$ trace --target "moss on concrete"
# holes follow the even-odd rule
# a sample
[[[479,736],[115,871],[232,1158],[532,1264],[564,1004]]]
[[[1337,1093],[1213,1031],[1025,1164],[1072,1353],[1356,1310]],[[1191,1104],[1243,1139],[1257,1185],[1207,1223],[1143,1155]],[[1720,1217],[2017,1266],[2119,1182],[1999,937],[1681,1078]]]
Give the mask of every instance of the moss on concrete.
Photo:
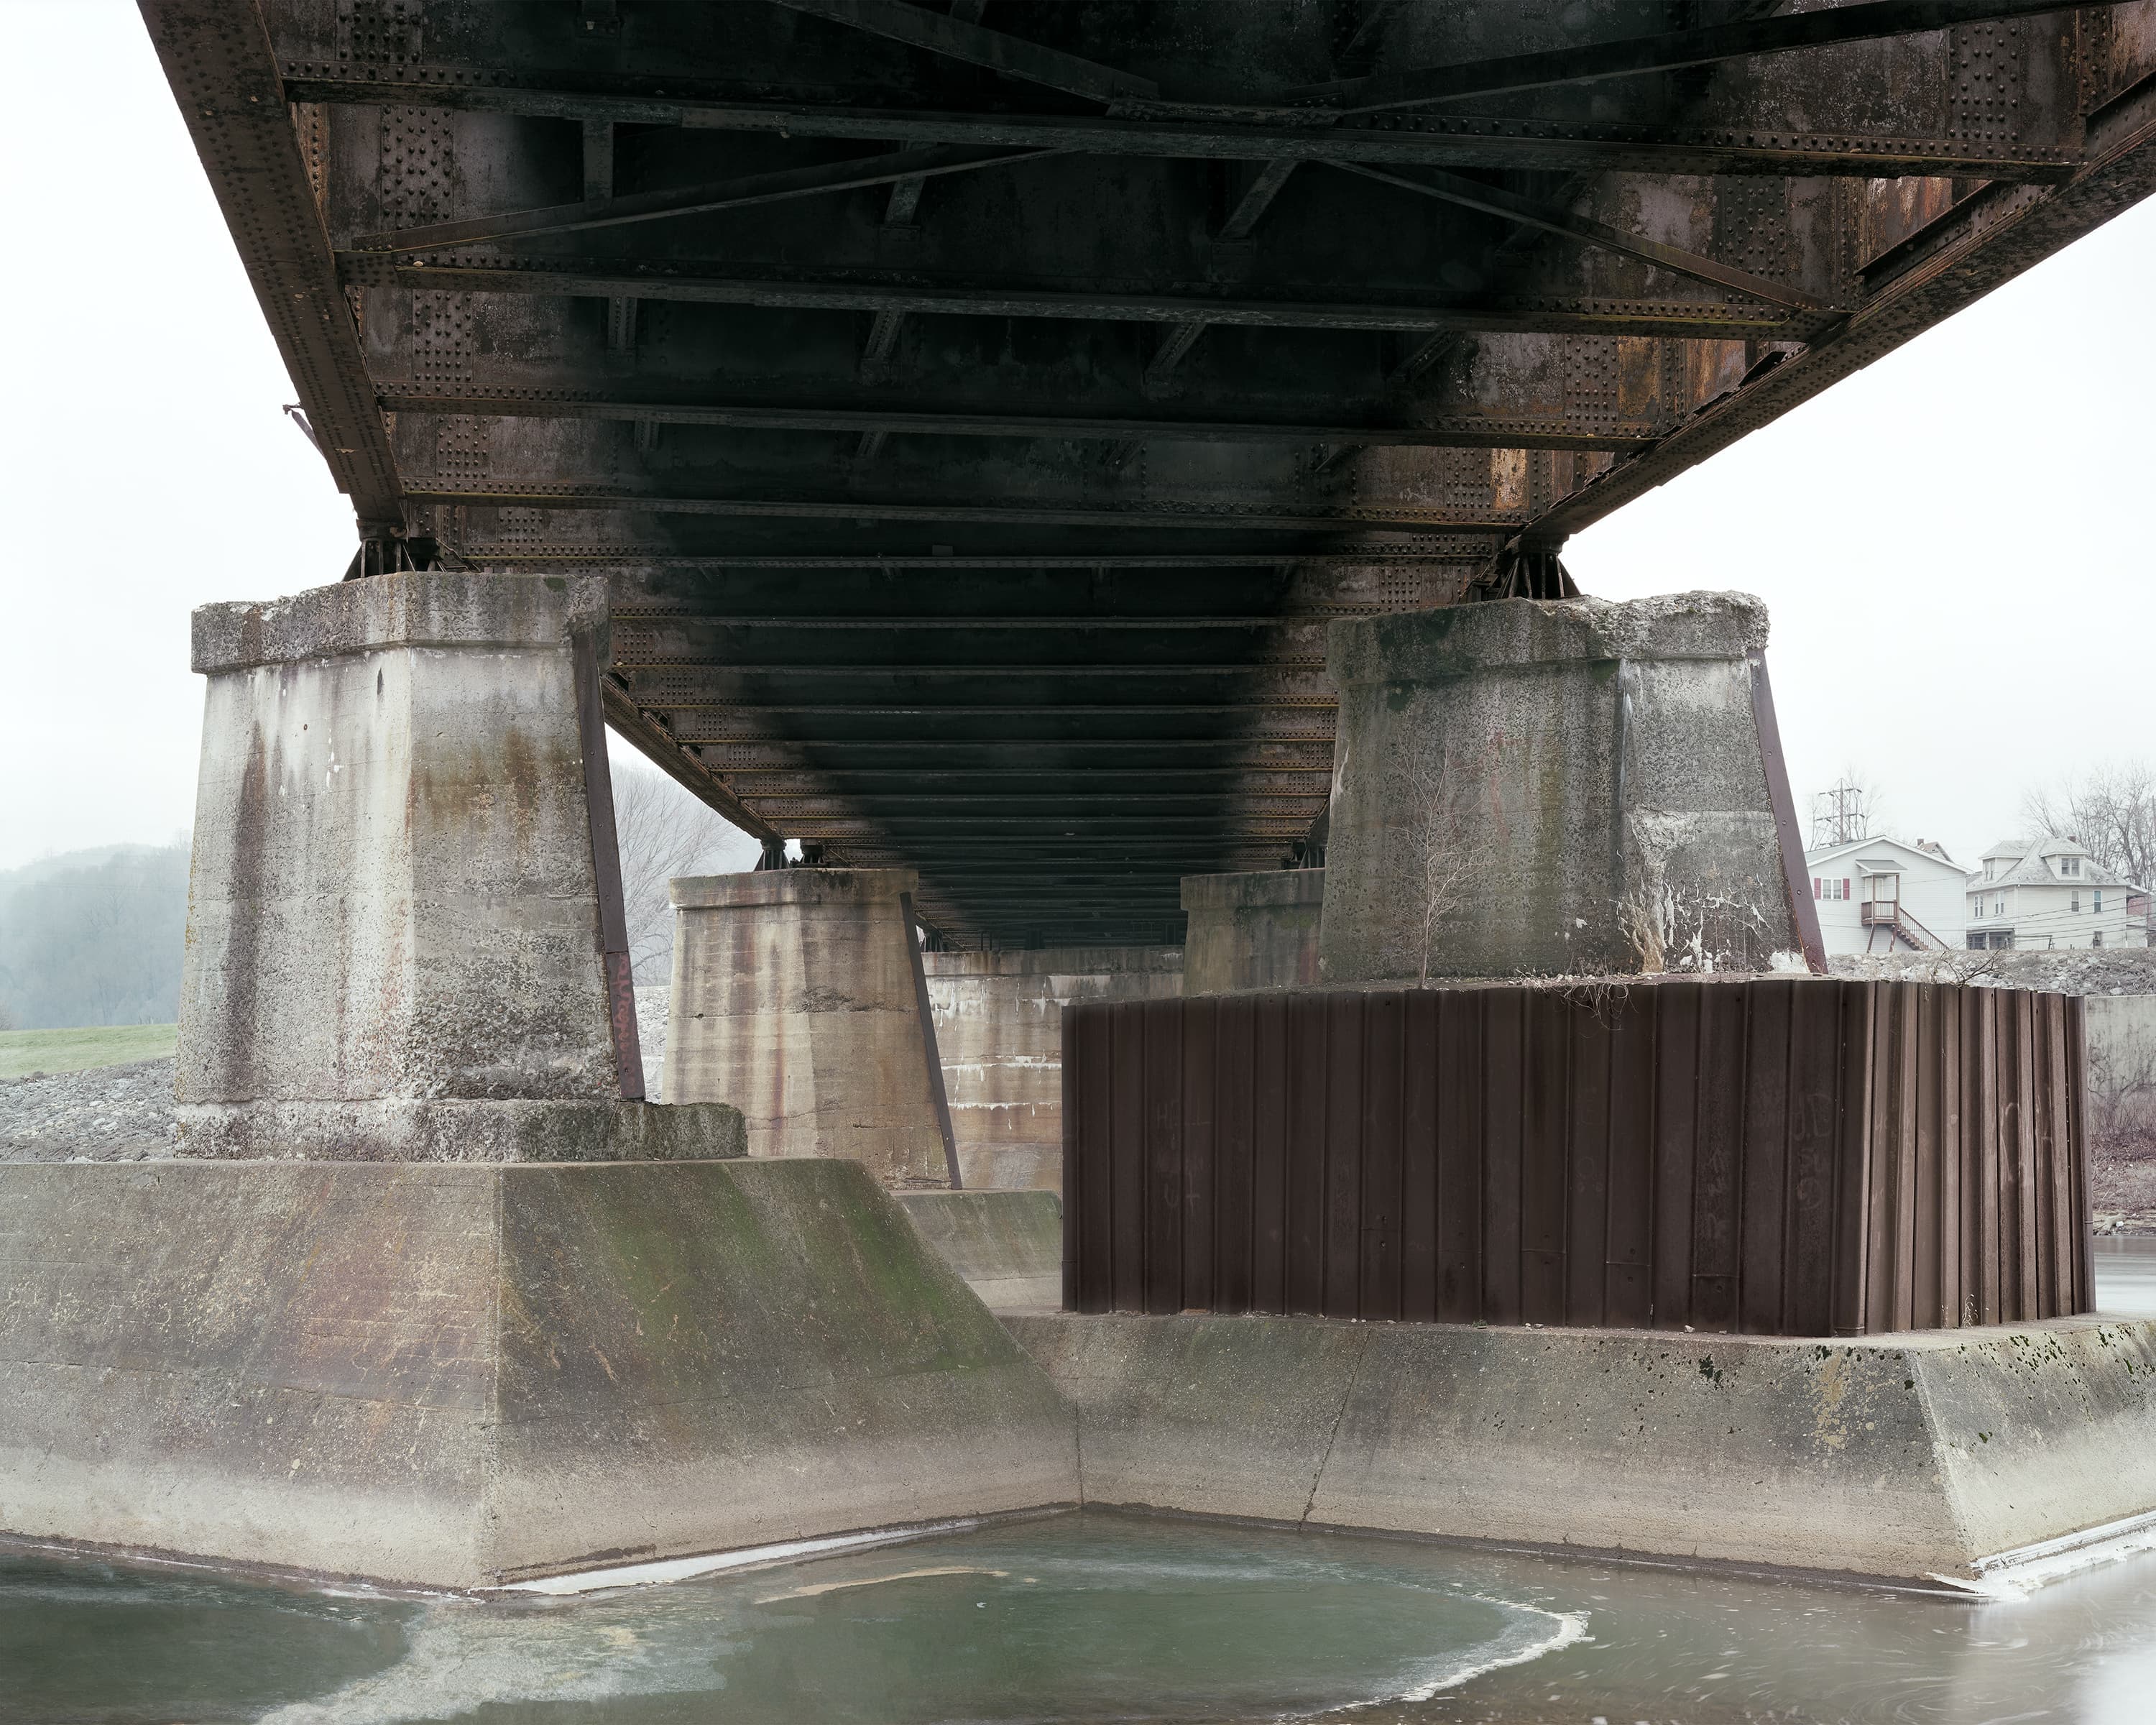
[[[1076,1453],[1070,1415],[1047,1379],[855,1163],[706,1161],[578,1165],[320,1164],[0,1165],[0,1531],[446,1586],[1075,1501]]]

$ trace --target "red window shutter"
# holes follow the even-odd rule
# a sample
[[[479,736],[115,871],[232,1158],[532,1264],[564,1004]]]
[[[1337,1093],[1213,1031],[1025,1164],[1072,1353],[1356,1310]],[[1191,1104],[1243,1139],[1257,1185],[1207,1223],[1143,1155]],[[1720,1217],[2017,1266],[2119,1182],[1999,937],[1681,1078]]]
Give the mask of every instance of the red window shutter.
[[[1845,901],[1850,896],[1850,890],[1851,883],[1849,878],[1844,878],[1840,884],[1840,897]]]

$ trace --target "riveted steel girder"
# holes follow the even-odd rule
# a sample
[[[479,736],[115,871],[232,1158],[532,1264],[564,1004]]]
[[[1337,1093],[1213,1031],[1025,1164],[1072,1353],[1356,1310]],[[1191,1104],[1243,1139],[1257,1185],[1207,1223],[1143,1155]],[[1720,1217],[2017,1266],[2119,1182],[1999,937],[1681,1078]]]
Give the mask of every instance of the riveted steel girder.
[[[1325,806],[1335,708],[1322,665],[1328,619],[1453,603],[1495,559],[1543,549],[1830,385],[2156,189],[2156,0],[2055,9],[2026,0],[1849,0],[1793,9],[1735,0],[1601,0],[1584,13],[1480,0],[1209,0],[978,9],[897,0],[736,0],[725,6],[624,5],[596,33],[576,6],[513,0],[141,0],[143,14],[295,388],[367,531],[422,536],[479,568],[607,571],[616,598],[608,718],[690,790],[762,839],[804,839],[829,860],[917,867],[919,911],[948,942],[1177,937],[1181,874],[1277,865]]]

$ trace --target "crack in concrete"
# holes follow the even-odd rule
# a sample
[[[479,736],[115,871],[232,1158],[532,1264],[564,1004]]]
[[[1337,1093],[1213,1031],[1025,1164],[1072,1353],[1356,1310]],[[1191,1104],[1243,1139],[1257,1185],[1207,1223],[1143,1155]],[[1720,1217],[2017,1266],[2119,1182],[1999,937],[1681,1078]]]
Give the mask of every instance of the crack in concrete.
[[[1307,1525],[1346,1411],[1353,1398],[1369,1346],[1368,1330],[1358,1334],[1358,1348],[1323,1450],[1315,1471],[1310,1491],[1297,1525]]]

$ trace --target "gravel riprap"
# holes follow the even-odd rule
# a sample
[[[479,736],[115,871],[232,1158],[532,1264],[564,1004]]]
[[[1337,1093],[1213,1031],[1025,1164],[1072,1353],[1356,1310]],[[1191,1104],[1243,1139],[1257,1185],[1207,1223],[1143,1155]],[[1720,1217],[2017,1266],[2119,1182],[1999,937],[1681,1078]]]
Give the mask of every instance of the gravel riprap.
[[[0,1161],[136,1160],[172,1154],[174,1060],[167,1058],[68,1073],[0,1081]],[[657,1101],[668,1019],[669,990],[664,986],[637,989],[639,1033],[649,1096]]]
[[[0,1083],[0,1161],[138,1160],[172,1154],[174,1060],[166,1058],[48,1076],[33,1076]]]

